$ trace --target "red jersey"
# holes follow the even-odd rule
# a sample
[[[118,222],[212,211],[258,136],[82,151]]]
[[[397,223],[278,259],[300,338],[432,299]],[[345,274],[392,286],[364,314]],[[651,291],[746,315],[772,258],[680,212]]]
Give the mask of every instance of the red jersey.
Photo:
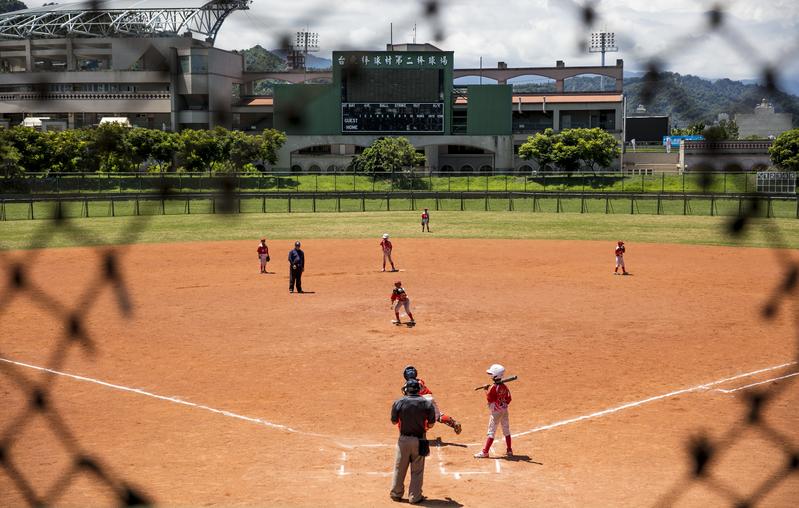
[[[431,395],[432,397],[432,392],[428,388],[423,380],[417,378],[421,386],[421,388],[419,394],[420,396]]]
[[[499,383],[501,384],[494,384],[488,391],[486,395],[490,410],[493,412],[500,412],[507,411],[509,405],[512,399],[510,391],[505,384]]]
[[[394,289],[391,296],[391,300],[392,302],[396,300],[402,301],[406,301],[408,298],[404,288],[400,287]]]
[[[384,251],[388,251],[392,250],[392,243],[387,239],[383,239],[380,244],[382,248]]]
[[[427,212],[423,212],[421,215],[421,218],[423,222],[425,222],[429,220],[429,215]]]
[[[259,244],[258,249],[257,247],[257,252],[259,255],[268,254],[268,247],[264,244]]]
[[[625,248],[622,244],[622,246],[617,246],[615,250],[615,255],[618,256],[623,256],[623,255],[625,252]]]

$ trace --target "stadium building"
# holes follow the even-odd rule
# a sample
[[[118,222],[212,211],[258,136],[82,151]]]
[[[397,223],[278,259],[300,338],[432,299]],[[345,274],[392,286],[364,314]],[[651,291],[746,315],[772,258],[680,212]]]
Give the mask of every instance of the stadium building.
[[[509,68],[500,61],[496,68],[454,69],[454,53],[426,44],[388,45],[385,51],[334,51],[331,72],[246,72],[241,54],[214,48],[214,39],[224,20],[233,12],[248,8],[249,0],[180,0],[170,7],[157,0],[110,0],[97,2],[89,12],[84,2],[56,4],[0,15],[0,125],[17,125],[32,117],[39,120],[27,122],[45,128],[74,128],[100,124],[102,119],[126,118],[132,125],[173,130],[224,127],[252,131],[273,127],[286,132],[289,138],[280,153],[277,168],[295,171],[322,172],[344,170],[355,155],[381,136],[404,135],[424,154],[431,172],[533,171],[535,164],[517,158],[517,149],[529,136],[546,128],[600,127],[622,138],[624,115],[622,90],[623,62],[607,67],[567,67],[560,61],[553,67]],[[262,80],[280,81],[271,97],[252,96],[255,82]],[[514,91],[513,82],[528,77],[545,80],[524,93]],[[601,77],[602,88],[580,91],[581,76]],[[456,80],[474,83],[456,86]]]

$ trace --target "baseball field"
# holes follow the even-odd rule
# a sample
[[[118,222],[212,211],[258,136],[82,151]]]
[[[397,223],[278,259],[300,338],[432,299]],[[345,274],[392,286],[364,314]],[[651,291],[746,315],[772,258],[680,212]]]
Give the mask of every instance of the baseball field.
[[[799,259],[799,220],[758,221],[740,237],[731,236],[722,217],[441,212],[431,217],[431,233],[420,233],[416,213],[369,213],[151,217],[137,228],[138,218],[82,219],[59,225],[36,220],[0,223],[0,266],[3,272],[0,347],[1,439],[0,490],[4,506],[26,505],[34,497],[65,506],[115,505],[111,489],[85,468],[68,473],[78,457],[93,456],[110,476],[165,506],[395,506],[389,497],[396,431],[389,421],[391,402],[400,396],[403,367],[414,364],[444,411],[463,423],[462,435],[439,423],[427,436],[437,440],[427,461],[424,489],[428,506],[726,506],[762,491],[755,499],[766,506],[792,506],[799,495],[799,476],[782,474],[799,441],[796,429],[799,389],[795,300],[778,299],[770,320],[761,311]],[[499,362],[520,379],[511,383],[510,421],[516,456],[505,459],[499,438],[490,459],[472,458],[484,441],[488,415],[480,385],[489,381],[485,369]],[[418,326],[393,327],[389,299],[395,279],[403,281]],[[287,254],[298,238],[306,254],[305,294],[288,294]],[[398,273],[381,273],[380,234],[391,232]],[[779,393],[766,401],[758,425],[746,425],[747,401],[755,393]],[[692,442],[713,450],[703,477],[693,476]],[[613,276],[613,247],[619,239],[626,241],[628,277]],[[266,236],[272,260],[265,275],[259,274],[255,246]],[[122,286],[103,283],[107,252],[114,252]],[[46,390],[47,412],[32,409],[32,389]],[[119,304],[130,299],[129,315]]]

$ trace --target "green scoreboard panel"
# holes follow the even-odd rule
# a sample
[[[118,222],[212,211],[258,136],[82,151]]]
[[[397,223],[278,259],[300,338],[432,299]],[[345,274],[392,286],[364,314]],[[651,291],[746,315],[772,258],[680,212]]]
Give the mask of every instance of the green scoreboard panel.
[[[333,52],[334,76],[340,85],[341,93],[342,133],[443,133],[445,128],[446,109],[445,105],[450,94],[451,84],[452,52]]]

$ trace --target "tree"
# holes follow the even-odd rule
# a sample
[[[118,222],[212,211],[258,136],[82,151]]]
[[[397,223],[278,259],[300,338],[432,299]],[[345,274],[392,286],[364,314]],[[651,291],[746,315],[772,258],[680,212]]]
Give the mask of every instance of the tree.
[[[620,156],[619,142],[609,133],[599,128],[593,128],[589,129],[581,128],[576,129],[568,129],[563,132],[561,138],[562,142],[570,146],[575,146],[576,150],[568,157],[575,157],[594,172],[598,168],[606,168],[610,166],[615,158]]]
[[[45,173],[49,172],[51,167],[50,160],[51,149],[46,142],[42,133],[30,127],[16,126],[3,131],[3,137],[7,143],[14,147],[19,154],[20,158],[20,165],[26,172],[39,173]]]
[[[597,128],[587,129],[580,128],[576,129],[567,129],[559,133],[554,133],[550,128],[531,137],[519,148],[519,155],[524,159],[535,159],[538,163],[541,170],[545,170],[552,166],[565,171],[577,171],[583,164],[595,172],[597,167],[608,167],[620,153],[618,142],[612,135],[601,129]]]
[[[417,152],[411,143],[404,137],[385,137],[375,141],[353,160],[352,166],[355,171],[372,174],[383,173],[399,173],[404,169],[425,165],[425,157]]]
[[[27,6],[23,2],[16,0],[0,0],[0,14],[14,11],[19,10],[27,9]]]
[[[108,173],[130,171],[134,169],[132,159],[126,139],[129,128],[116,123],[112,122],[100,125],[96,128],[89,129],[90,135],[89,151],[95,158],[96,164],[95,171]]]
[[[0,166],[5,177],[14,176],[23,173],[24,169],[20,165],[21,156],[19,152],[6,138],[2,131],[0,134]]]
[[[706,128],[702,131],[702,134],[707,141],[716,142],[714,141],[736,140],[739,136],[738,126],[734,120],[721,120],[717,125],[713,125]]]
[[[783,169],[793,171],[799,171],[799,129],[792,129],[779,135],[769,148],[769,154],[772,162],[777,166]]]
[[[92,170],[98,166],[98,161],[92,159],[90,148],[92,144],[92,134],[89,130],[81,129],[69,129],[62,131],[49,131],[41,134],[48,147],[50,155],[50,172],[80,172]]]
[[[174,169],[174,157],[180,146],[180,138],[178,134],[155,129],[134,128],[127,131],[125,138],[128,152],[131,156],[133,164],[140,167],[143,163],[158,169]]]
[[[181,165],[189,172],[209,171],[223,161],[229,153],[227,149],[227,131],[221,127],[213,130],[196,130],[190,129],[180,132],[180,140],[179,157]]]
[[[542,132],[537,133],[533,136],[528,137],[527,141],[519,147],[519,155],[522,159],[527,160],[534,159],[537,163],[540,170],[545,171],[555,162],[553,151],[553,145],[555,141],[555,136],[551,128],[547,128]]]

